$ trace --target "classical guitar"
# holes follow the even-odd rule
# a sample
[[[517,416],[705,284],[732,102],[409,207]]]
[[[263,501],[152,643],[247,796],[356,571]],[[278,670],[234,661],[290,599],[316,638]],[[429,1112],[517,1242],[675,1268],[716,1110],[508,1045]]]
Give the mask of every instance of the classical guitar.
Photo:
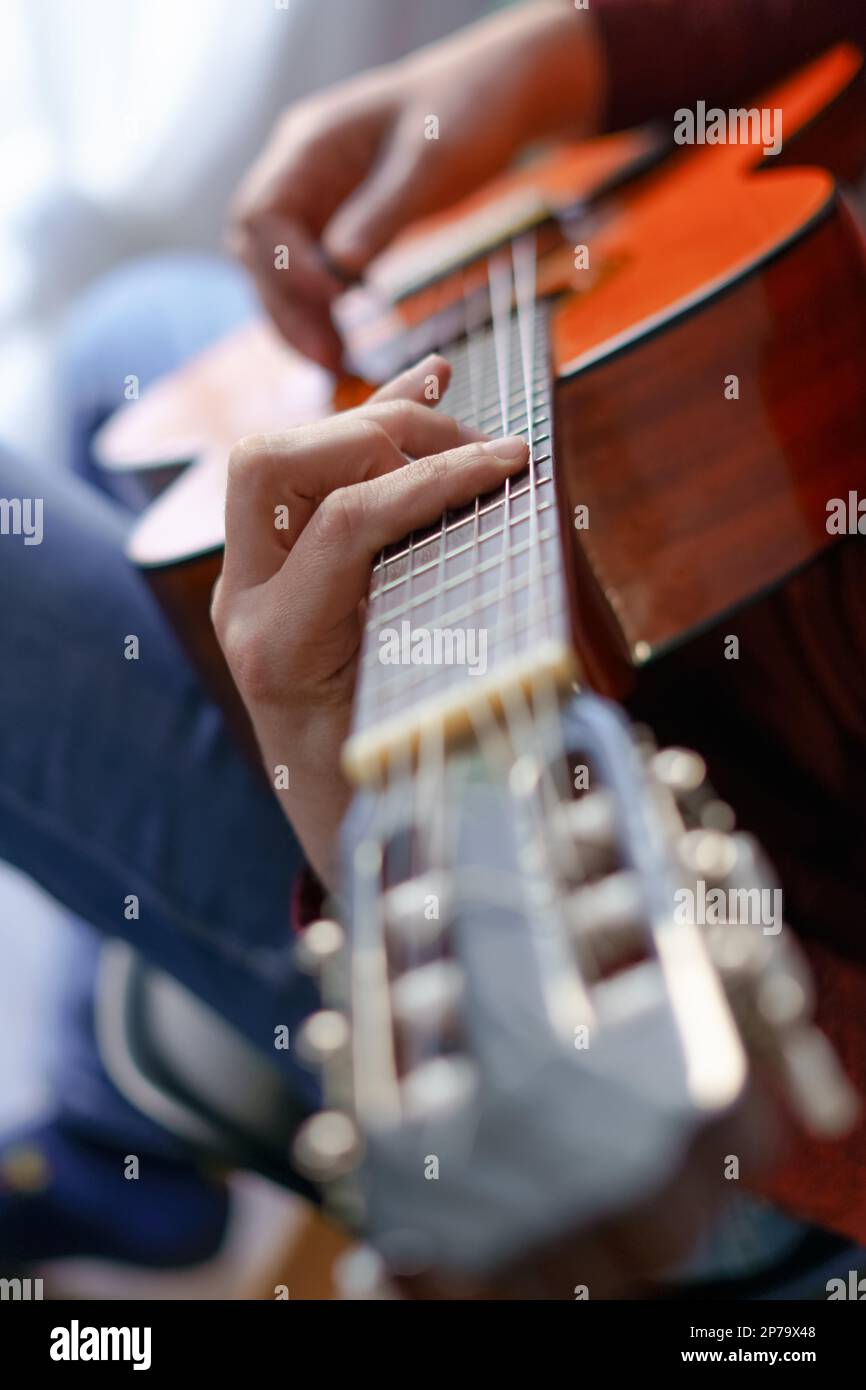
[[[849,176],[866,165],[865,87],[857,53],[841,47],[759,102],[784,111],[785,148],[781,159],[767,160],[755,145],[691,149],[623,190],[622,179],[646,167],[658,145],[638,134],[558,154],[479,195],[455,219],[479,238],[479,209],[486,210],[488,241],[500,213],[510,225],[518,201],[524,229],[494,252],[443,273],[420,289],[414,285],[436,230],[426,225],[408,238],[369,289],[349,292],[344,310],[353,365],[378,379],[433,346],[446,347],[499,310],[503,371],[524,397],[500,407],[495,392],[481,401],[482,423],[494,429],[518,424],[532,386],[520,377],[522,346],[503,326],[517,273],[531,282],[539,320],[531,326],[540,366],[553,383],[548,435],[558,437],[555,484],[550,447],[533,464],[535,515],[554,502],[565,539],[544,625],[547,662],[561,674],[618,697],[659,684],[654,673],[680,651],[728,613],[748,614],[752,652],[760,645],[763,619],[789,595],[793,577],[809,569],[806,587],[818,593],[828,574],[855,566],[862,547],[839,542],[827,529],[827,501],[846,497],[861,482],[866,419],[861,381],[866,337],[862,235],[830,170]],[[116,417],[102,439],[103,455],[115,468],[158,481],[196,455],[200,458],[145,511],[129,547],[202,661],[216,671],[203,601],[219,568],[226,447],[243,432],[299,422],[326,409],[331,385],[324,373],[291,357],[255,324]],[[450,403],[455,411],[469,402],[469,360],[464,349]],[[348,756],[359,772],[376,762],[375,739],[353,740]],[[723,666],[728,683],[737,686],[744,661]],[[506,509],[516,534],[527,525],[517,506]],[[382,571],[383,589],[396,577],[399,559]],[[819,155],[823,169],[795,167]],[[534,662],[524,641],[516,640],[530,669]],[[551,238],[561,218],[571,234]]]
[[[702,147],[654,167],[654,142],[630,136],[615,148],[548,155],[544,178],[528,169],[490,200],[504,199],[517,229],[478,257],[478,242],[494,240],[479,204],[461,213],[476,233],[431,281],[410,241],[380,283],[352,291],[343,307],[355,371],[374,378],[431,346],[444,347],[455,368],[445,408],[486,428],[524,433],[533,451],[526,476],[383,555],[374,570],[354,729],[344,754],[347,771],[361,788],[389,787],[399,767],[415,766],[432,737],[451,754],[525,704],[537,728],[540,699],[555,707],[577,687],[625,700],[669,741],[689,741],[707,758],[714,784],[764,842],[781,873],[789,919],[798,927],[863,960],[866,708],[861,661],[864,565],[861,538],[828,530],[829,505],[856,494],[866,471],[866,273],[863,237],[844,190],[866,165],[864,87],[858,54],[842,47],[759,100],[784,112],[785,152],[772,160],[752,146]],[[219,564],[224,463],[232,437],[322,411],[331,384],[295,363],[255,326],[116,420],[102,445],[126,471],[149,460],[166,472],[197,456],[145,512],[130,549],[229,708],[242,716],[206,623],[207,601]],[[238,428],[250,374],[258,381],[257,416]],[[423,655],[438,636],[451,644],[437,662]],[[545,193],[527,204],[534,179]],[[840,1224],[849,1194],[838,1192]]]

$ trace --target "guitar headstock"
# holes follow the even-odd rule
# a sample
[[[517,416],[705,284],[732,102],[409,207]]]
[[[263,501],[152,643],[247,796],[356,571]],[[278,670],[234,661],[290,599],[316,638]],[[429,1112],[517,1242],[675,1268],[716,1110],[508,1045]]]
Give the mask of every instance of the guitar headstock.
[[[394,1272],[440,1271],[478,1280],[580,1230],[635,1210],[676,1175],[704,1134],[717,1133],[719,1178],[730,1141],[724,1138],[758,1073],[783,1090],[805,1127],[835,1133],[850,1124],[854,1101],[826,1043],[812,1026],[808,975],[779,916],[778,886],[753,840],[735,831],[732,811],[712,795],[701,758],[682,749],[656,750],[647,733],[632,730],[614,706],[582,695],[565,710],[524,709],[481,730],[477,749],[446,757],[439,746],[394,769],[385,790],[359,794],[345,828],[348,893],[347,928],[326,920],[311,926],[300,949],[321,975],[326,1007],[308,1023],[303,1040],[310,1059],[326,1063],[327,1111],[315,1116],[297,1138],[296,1159],[306,1172],[330,1186],[337,1203]]]

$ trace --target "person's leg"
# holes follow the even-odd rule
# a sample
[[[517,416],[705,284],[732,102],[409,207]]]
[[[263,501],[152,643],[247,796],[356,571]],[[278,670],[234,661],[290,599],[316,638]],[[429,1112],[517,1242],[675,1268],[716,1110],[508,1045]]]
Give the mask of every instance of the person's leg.
[[[141,577],[128,564],[122,551],[128,522],[121,510],[77,479],[42,470],[0,451],[0,497],[43,500],[42,544],[26,545],[24,535],[0,534],[0,856],[23,869],[70,909],[104,933],[123,937],[234,1021],[312,1096],[315,1088],[307,1072],[294,1064],[293,1052],[274,1049],[274,1028],[281,1023],[293,1028],[315,1003],[313,986],[295,970],[289,920],[291,890],[302,861],[298,846],[263,778],[240,755],[219,712],[201,689]]]
[[[135,376],[140,392],[251,317],[255,310],[255,295],[244,272],[229,260],[192,253],[170,253],[128,263],[102,277],[76,301],[67,319],[59,356],[64,432],[68,442],[67,461],[75,472],[111,493],[111,482],[93,460],[91,445],[94,433],[125,400],[124,388],[127,377]]]
[[[54,1099],[48,1113],[4,1133],[0,1142],[0,1262],[4,1265],[78,1254],[169,1267],[202,1260],[219,1248],[228,1214],[228,1190],[204,1174],[185,1142],[131,1106],[106,1074],[95,1036],[94,999],[101,945],[91,927],[73,919],[57,971],[57,1009],[46,1023],[56,1042],[50,1077]],[[142,388],[251,314],[252,298],[241,272],[214,258],[173,255],[120,269],[90,290],[71,315],[61,357],[70,458],[74,470],[99,484],[90,453],[92,434],[117,405],[124,375],[134,369]],[[241,984],[240,1020],[285,1014],[278,976],[257,985]],[[189,984],[201,979],[203,993],[219,1008],[236,981],[201,954],[201,964],[184,976]],[[6,680],[25,681],[5,633],[3,651]],[[274,906],[275,942],[279,954],[286,940],[283,905]],[[54,727],[45,730],[46,741],[55,744],[65,708],[58,702]],[[140,1162],[139,1179],[131,1187],[125,1174],[130,1154]],[[47,569],[57,564],[63,550],[57,544],[43,554]],[[75,570],[75,550],[69,547],[64,559]],[[288,858],[297,858],[289,836],[285,839]],[[64,653],[57,651],[57,664],[62,672]],[[262,1043],[263,1028],[254,1029],[255,1039]],[[0,475],[0,492],[11,490]],[[196,800],[190,787],[190,810]]]
[[[169,1270],[199,1263],[218,1252],[226,1229],[231,1198],[225,1180],[204,1170],[184,1142],[131,1106],[113,1086],[102,1066],[95,1038],[94,997],[102,944],[92,929],[72,919],[61,944],[45,1022],[55,1060],[51,1101],[42,1112],[3,1130],[0,1136],[0,1272],[41,1264],[46,1260],[83,1256]],[[129,1177],[132,1159],[138,1164],[134,1182]]]

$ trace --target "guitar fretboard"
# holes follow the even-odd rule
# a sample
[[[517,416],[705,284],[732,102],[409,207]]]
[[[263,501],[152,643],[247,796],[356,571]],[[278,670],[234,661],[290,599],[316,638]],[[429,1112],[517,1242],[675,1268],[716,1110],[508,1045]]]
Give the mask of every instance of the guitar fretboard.
[[[521,315],[517,310],[502,316],[500,322],[477,330],[444,351],[452,367],[452,380],[440,404],[446,412],[495,436],[518,434],[531,444],[528,469],[508,479],[503,487],[383,552],[373,570],[352,742],[381,726],[383,731],[429,722],[446,696],[452,709],[463,691],[468,701],[518,664],[531,668],[535,649],[559,651],[568,645],[568,619],[554,487],[547,305],[540,301]]]

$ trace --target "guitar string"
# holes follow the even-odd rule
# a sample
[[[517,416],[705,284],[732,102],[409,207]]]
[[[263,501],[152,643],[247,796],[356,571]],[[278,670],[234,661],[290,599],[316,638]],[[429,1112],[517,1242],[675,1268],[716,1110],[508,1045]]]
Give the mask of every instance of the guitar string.
[[[434,727],[422,733],[418,754],[418,764],[415,782],[416,801],[415,818],[420,821],[420,802],[435,809],[438,805],[441,814],[444,808],[445,737],[443,723],[434,721]],[[474,342],[465,274],[463,280],[463,305],[465,324],[465,353],[470,395],[469,406],[474,422],[478,423],[481,417]],[[439,536],[438,583],[431,598],[434,617],[441,618],[445,602],[445,568],[447,549],[447,511],[442,514]],[[508,418],[507,411],[508,356],[501,352],[497,354],[500,400],[503,423],[503,433],[507,433]],[[443,836],[431,828],[428,844],[428,862],[435,866],[443,848]],[[476,555],[480,540],[480,498],[476,497],[474,507],[473,542]],[[447,1018],[441,1012],[437,1017],[437,1040],[440,1051],[444,1050]],[[477,595],[478,567],[476,562],[472,568],[472,583]],[[438,758],[435,763],[429,751],[434,742]],[[502,302],[502,286],[499,287],[499,307]],[[424,1044],[420,1043],[412,1062],[417,1062],[417,1052]],[[491,279],[491,304],[495,293]]]
[[[430,726],[421,732],[413,761],[411,746],[408,751],[408,765],[406,772],[410,789],[412,831],[410,836],[408,872],[410,879],[415,879],[418,873],[444,864],[445,829],[444,822],[447,812],[445,804],[445,784],[446,772],[444,723],[434,716]],[[438,582],[428,599],[432,599],[434,626],[437,618],[441,619],[445,598],[445,572],[448,540],[447,511],[443,511],[438,534],[439,546],[437,562]],[[408,1060],[411,1066],[417,1065],[427,1040],[412,1035]],[[437,1040],[441,1051],[445,1040],[446,1020],[441,1014],[438,1019]],[[422,826],[426,826],[423,860],[419,862],[419,846]],[[409,969],[418,964],[420,949],[410,953]],[[411,591],[407,594],[405,607],[411,618],[413,599]]]
[[[428,824],[425,851],[426,869],[447,872],[445,853],[445,820],[448,814],[445,802],[447,769],[446,765],[444,720],[434,713],[431,723],[421,734],[418,747],[414,815],[416,825]],[[444,627],[444,611],[446,600],[445,577],[448,541],[447,508],[442,515],[439,534],[438,577],[432,598],[433,630],[439,624]],[[437,1016],[435,1049],[444,1054],[448,1021],[443,1012]],[[435,906],[437,914],[442,910],[441,897]],[[425,1045],[422,1039],[418,1048],[419,1053]],[[426,905],[419,905],[419,910],[426,911]]]
[[[471,314],[471,299],[465,271],[463,281],[463,311],[465,331],[467,371],[469,390],[469,402],[473,424],[479,427],[482,414],[481,381],[478,357],[484,317],[483,300],[475,300],[479,307],[474,325]],[[471,570],[471,601],[477,612],[480,584],[480,542],[481,508],[480,496],[476,496],[473,511],[473,528]]]
[[[529,604],[539,607],[538,588],[542,581],[538,551],[538,510],[532,432],[532,390],[534,379],[534,341],[535,253],[534,235],[511,243],[511,255],[520,340],[527,439],[530,452],[529,484],[530,552]],[[499,410],[503,433],[509,432],[512,272],[501,254],[488,258],[488,277],[499,400]],[[518,621],[513,587],[507,580],[511,550],[510,479],[506,483],[503,501],[502,553],[500,595],[497,617],[497,635],[514,637]],[[443,513],[439,532],[438,581],[431,595],[416,595],[414,574],[417,549],[413,532],[408,539],[405,582],[406,594],[404,608],[409,614],[425,596],[440,610],[444,598],[447,551],[447,513]],[[466,352],[474,417],[479,421],[482,407],[477,398],[479,391],[473,334],[469,329],[469,295],[464,272],[464,313],[467,321]],[[473,523],[473,558],[472,575],[477,590],[479,567],[476,557],[480,550],[480,498],[475,498]],[[510,622],[505,615],[506,604],[512,611]]]
[[[536,684],[537,704],[548,705],[548,717],[539,728],[538,711],[531,708],[520,686],[505,692],[503,699],[505,730],[501,730],[487,707],[483,719],[477,711],[473,719],[477,737],[490,749],[492,738],[495,757],[505,777],[515,751],[528,750],[539,770],[539,792],[548,814],[560,804],[550,763],[561,765],[566,751],[555,691],[552,710],[543,687],[549,682],[543,679]],[[530,486],[529,512],[530,524],[528,606],[537,618],[544,609],[538,535],[538,514],[535,463],[534,421],[536,248],[534,234],[511,241],[514,298],[514,311],[520,347]],[[508,434],[508,389],[510,377],[507,354],[510,349],[511,325],[511,283],[508,287],[507,325],[505,329],[505,287],[501,272],[491,270],[491,305],[503,434]],[[552,731],[558,746],[549,758],[544,739],[548,729]],[[505,519],[504,536],[509,536],[509,519]],[[506,620],[503,613],[499,629]]]
[[[542,775],[542,793],[547,803],[548,813],[570,800],[567,748],[562,721],[561,700],[552,676],[543,673],[533,684],[534,722],[522,691],[517,691],[523,727],[529,729],[539,746]],[[531,419],[535,372],[535,334],[536,261],[534,235],[516,239],[512,245],[515,273],[517,308],[524,373],[524,388],[526,393],[527,431],[532,441],[533,427]],[[542,570],[538,553],[537,520],[537,496],[535,479],[534,444],[530,443],[530,484],[533,489],[535,505],[530,508],[534,529],[529,561],[534,579],[527,599],[537,620],[546,609]],[[600,966],[598,953],[590,937],[585,943],[595,975],[599,973]],[[510,712],[506,707],[506,719]]]
[[[528,560],[530,573],[527,600],[528,610],[539,620],[541,615],[543,595],[538,591],[541,584],[538,533],[538,504],[536,480],[535,449],[533,422],[536,337],[535,333],[536,299],[536,237],[533,231],[512,241],[512,257],[515,291],[515,307],[519,339],[523,384],[527,440],[530,495],[529,499],[530,539]]]
[[[512,244],[518,325],[520,340],[526,410],[526,425],[530,451],[529,469],[530,481],[530,540],[529,555],[530,577],[528,600],[533,630],[541,630],[546,626],[547,616],[546,596],[544,592],[544,569],[541,563],[538,523],[538,508],[533,415],[536,362],[536,284],[537,258],[536,236],[534,231],[514,240]],[[552,678],[548,676],[535,680],[536,703],[546,706],[546,716],[537,721],[543,737],[545,730],[553,731],[556,744],[554,764],[561,776],[564,769],[566,752],[561,720],[559,716],[560,701]],[[553,798],[563,794],[564,788],[556,788],[554,775]],[[550,764],[545,757],[545,765],[549,770]]]
[[[509,413],[513,280],[510,254],[497,252],[488,258],[488,273],[490,292],[490,306],[502,435],[508,435],[510,422]],[[503,523],[500,553],[500,583],[495,612],[495,650],[504,652],[506,609],[513,565],[511,550],[511,479],[509,475],[505,480],[503,492]]]
[[[532,429],[534,370],[534,245],[523,243],[519,253],[512,243],[513,280],[520,344],[527,440],[530,452],[530,561],[529,604],[539,609],[538,519]],[[422,806],[437,807],[444,815],[445,732],[441,723],[422,737],[415,766],[410,746],[404,750],[408,763],[403,775],[395,779],[408,795],[410,831],[408,850],[408,876],[414,879]],[[511,272],[498,261],[496,270],[490,269],[490,296],[502,432],[508,434],[511,336]],[[503,574],[497,618],[497,632],[505,627],[504,599],[512,587],[506,583],[509,565],[511,524],[510,479],[506,482],[503,512]],[[473,417],[480,423],[481,407],[475,348],[478,339],[470,333],[468,298],[464,284],[464,309],[467,322],[466,353]],[[433,590],[434,612],[440,613],[444,603],[447,548],[447,512],[442,515],[439,533],[438,582]],[[414,533],[409,535],[406,562],[406,611],[411,613],[416,596],[414,591],[416,546]],[[429,826],[426,860],[435,865],[440,856],[445,838],[435,816]],[[473,522],[473,560],[480,549],[480,498],[475,499]],[[420,1039],[410,1045],[411,1066],[415,1064],[423,1044]],[[444,1018],[439,1018],[439,1043],[443,1041]],[[527,306],[532,298],[532,321],[527,323]],[[473,578],[477,587],[478,563],[473,564]],[[430,744],[435,744],[437,757],[430,759]],[[510,626],[515,627],[516,609],[512,600],[513,615]]]
[[[519,324],[524,381],[521,389],[528,441],[533,452],[530,481],[519,489],[519,495],[529,494],[527,519],[532,539],[518,548],[504,535],[503,551],[507,545],[511,558],[524,549],[529,549],[529,576],[519,573],[514,584],[509,582],[503,568],[500,586],[500,603],[498,636],[512,644],[522,621],[529,627],[535,618],[535,627],[546,608],[543,579],[539,550],[540,533],[538,528],[537,471],[534,455],[533,425],[534,337],[534,313],[527,313],[527,306],[534,298],[534,249],[531,239],[516,242],[514,251],[523,287],[520,294],[521,314]],[[442,540],[442,528],[449,529],[446,515],[438,532],[440,556],[436,563],[439,580],[432,589],[419,592],[414,585],[411,601],[398,605],[394,613],[440,598],[443,586],[452,588],[460,581],[448,578],[448,561],[450,554],[447,539]],[[503,349],[504,336],[500,328],[500,347],[497,368],[500,392],[504,387],[507,351]],[[487,533],[493,535],[504,534],[506,525],[513,532],[517,519],[512,510],[503,527]],[[515,600],[526,588],[528,605],[518,610]],[[504,498],[483,508],[485,513],[509,504]],[[474,557],[480,543],[480,519],[471,549]],[[418,545],[414,544],[409,559],[414,573]],[[503,399],[500,395],[499,414],[503,419]],[[476,499],[475,513],[480,513],[480,499]],[[469,365],[475,361],[470,347]],[[421,570],[429,570],[430,566],[426,561]],[[395,587],[386,581],[380,587]],[[455,525],[466,525],[457,518]],[[475,569],[477,575],[479,563],[476,558]],[[506,412],[510,401],[504,401]]]

